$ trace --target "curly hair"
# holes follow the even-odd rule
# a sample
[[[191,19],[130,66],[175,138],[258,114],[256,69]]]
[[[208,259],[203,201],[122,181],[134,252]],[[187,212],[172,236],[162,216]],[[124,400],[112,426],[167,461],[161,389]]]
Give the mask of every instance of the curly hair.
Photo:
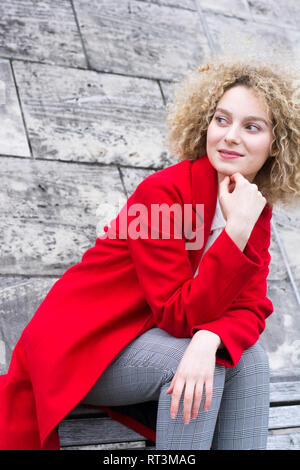
[[[214,57],[205,65],[189,73],[179,82],[174,84],[173,95],[173,100],[168,103],[166,109],[166,123],[168,130],[166,138],[166,146],[180,161],[188,159],[194,160],[206,154],[206,140],[207,130],[218,102],[226,90],[234,86],[243,85],[253,89],[272,112],[273,124],[272,132],[274,138],[270,146],[269,157],[252,182],[256,184],[270,205],[279,202],[292,204],[299,201],[300,193],[300,74],[284,65],[273,64],[251,59],[246,60],[227,57]]]

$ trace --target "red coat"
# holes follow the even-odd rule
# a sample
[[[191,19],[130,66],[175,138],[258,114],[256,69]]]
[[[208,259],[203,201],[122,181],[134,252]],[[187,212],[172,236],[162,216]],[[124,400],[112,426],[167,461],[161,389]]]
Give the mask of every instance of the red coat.
[[[23,332],[13,352],[8,373],[0,377],[0,449],[59,449],[59,440],[55,427],[84,397],[116,355],[132,340],[155,325],[176,337],[190,337],[197,328],[213,331],[220,336],[226,348],[226,354],[217,356],[217,363],[234,368],[244,351],[256,342],[265,325],[265,320],[273,311],[272,303],[266,296],[270,257],[268,250],[270,243],[270,223],[272,208],[266,205],[254,228],[243,253],[224,230],[202,258],[197,276],[193,278],[208,238],[217,200],[217,173],[210,163],[208,156],[192,161],[184,161],[152,174],[140,183],[118,216],[111,225],[117,228],[120,214],[128,211],[132,204],[142,203],[150,209],[150,204],[193,204],[204,204],[204,244],[200,250],[186,250],[186,238],[154,239],[111,238],[112,227],[105,236],[97,238],[95,245],[85,252],[81,262],[69,268],[53,286]],[[117,415],[108,409],[113,417],[119,419],[154,440],[156,435],[148,428],[125,416]],[[195,228],[195,210],[190,221]],[[127,221],[135,220],[131,215]]]

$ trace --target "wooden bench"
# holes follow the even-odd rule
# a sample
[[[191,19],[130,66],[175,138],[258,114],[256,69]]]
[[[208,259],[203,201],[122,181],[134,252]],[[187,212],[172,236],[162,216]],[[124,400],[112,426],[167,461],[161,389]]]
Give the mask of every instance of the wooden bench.
[[[78,406],[59,424],[59,432],[62,450],[73,450],[80,449],[84,450],[105,449],[146,449],[148,450],[155,449],[155,444],[126,426],[109,418],[105,412],[94,409],[88,409],[82,406]],[[294,381],[275,382],[270,384],[270,410],[269,425],[268,450],[300,450],[300,378],[299,381]]]

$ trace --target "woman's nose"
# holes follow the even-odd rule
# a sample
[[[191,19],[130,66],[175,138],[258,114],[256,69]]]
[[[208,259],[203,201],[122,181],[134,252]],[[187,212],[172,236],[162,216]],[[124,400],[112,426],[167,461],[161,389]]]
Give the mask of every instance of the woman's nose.
[[[228,130],[225,136],[225,141],[232,141],[239,142],[240,140],[239,130],[235,127],[231,126]]]

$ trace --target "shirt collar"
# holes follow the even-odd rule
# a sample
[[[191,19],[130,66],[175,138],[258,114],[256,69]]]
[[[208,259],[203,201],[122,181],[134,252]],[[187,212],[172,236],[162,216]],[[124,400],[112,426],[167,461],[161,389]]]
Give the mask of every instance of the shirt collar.
[[[226,225],[226,221],[222,213],[221,207],[220,206],[219,199],[217,196],[217,201],[215,214],[211,225],[211,231],[214,230],[225,227]]]

